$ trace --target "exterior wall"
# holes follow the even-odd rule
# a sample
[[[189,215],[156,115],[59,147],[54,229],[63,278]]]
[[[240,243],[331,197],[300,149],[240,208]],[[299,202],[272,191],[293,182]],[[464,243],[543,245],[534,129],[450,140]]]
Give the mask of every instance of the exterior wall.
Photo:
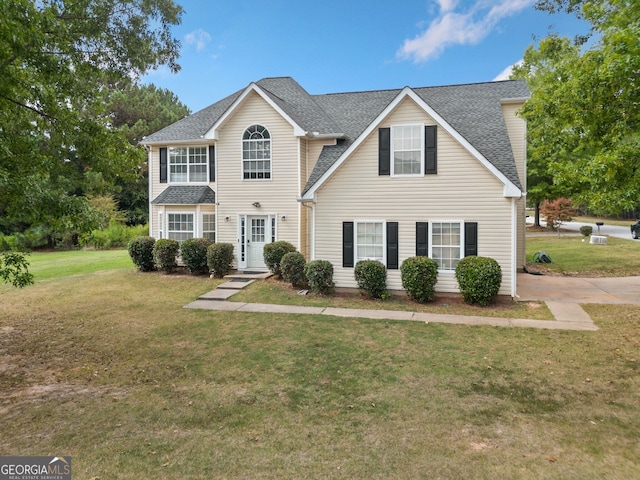
[[[307,142],[308,147],[307,150],[307,165],[306,169],[308,173],[307,177],[305,179],[305,184],[308,177],[312,172],[318,160],[324,146],[327,145],[336,145],[336,139],[315,139]]]
[[[522,107],[523,102],[515,103],[504,103],[502,107],[508,132],[512,147],[518,173],[523,190],[526,192],[527,187],[526,180],[526,121],[517,115],[518,110]],[[517,242],[517,255],[516,264],[517,268],[522,269],[526,262],[526,196],[523,197],[517,201],[517,227],[518,231]]]
[[[438,128],[438,174],[414,178],[398,178],[378,175],[378,133],[376,129],[329,180],[318,190],[315,208],[315,226],[314,259],[327,259],[334,265],[334,279],[337,287],[356,287],[352,268],[342,268],[342,223],[346,221],[369,220],[399,221],[399,263],[415,254],[415,223],[419,221],[467,221],[478,222],[478,255],[496,258],[504,273],[500,294],[511,294],[511,245],[512,241],[511,220],[512,215],[511,200],[503,197],[503,185],[448,134],[442,128]],[[388,127],[394,124],[421,123],[432,126],[436,122],[410,99],[405,99],[379,126]],[[437,290],[443,292],[458,292],[454,272],[443,272],[438,275]],[[388,289],[402,289],[399,270],[387,270]]]
[[[239,215],[275,215],[277,219],[277,240],[286,240],[299,248],[299,206],[297,200],[300,190],[299,167],[300,141],[294,135],[293,127],[259,95],[253,92],[248,95],[244,102],[219,130],[216,146],[217,183],[216,198],[218,202],[218,241],[233,243],[237,255],[239,243],[238,233]],[[248,127],[256,124],[262,125],[268,129],[271,137],[272,178],[265,180],[244,180],[242,174],[242,135]],[[254,201],[260,203],[259,209],[253,206]],[[282,216],[286,216],[286,220],[282,221]]]

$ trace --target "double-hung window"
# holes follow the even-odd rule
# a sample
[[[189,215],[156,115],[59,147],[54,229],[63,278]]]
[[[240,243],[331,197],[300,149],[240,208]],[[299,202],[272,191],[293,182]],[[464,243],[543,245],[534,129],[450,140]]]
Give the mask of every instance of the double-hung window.
[[[392,169],[391,174],[394,176],[418,176],[424,174],[423,148],[424,142],[424,125],[396,125],[391,128],[391,140],[392,150],[391,154],[392,162],[391,161]]]
[[[188,183],[207,182],[209,177],[208,174],[208,168],[207,147],[171,147],[168,152],[169,160],[169,183]]]
[[[202,237],[208,239],[215,243],[216,241],[216,236],[215,221],[216,217],[215,214],[202,214]]]
[[[463,249],[462,222],[431,222],[431,257],[436,261],[439,270],[455,270],[456,266],[463,255]]]
[[[190,213],[168,213],[168,222],[167,235],[169,239],[174,239],[181,243],[185,240],[192,238],[194,238],[194,214]]]
[[[378,221],[364,221],[362,222],[356,222],[356,228],[355,243],[356,251],[355,256],[356,262],[362,260],[377,260],[385,265],[385,245],[384,222]]]
[[[269,131],[264,127],[260,125],[253,125],[244,132],[242,142],[242,153],[243,163],[242,167],[243,173],[243,179],[271,179],[271,139]]]

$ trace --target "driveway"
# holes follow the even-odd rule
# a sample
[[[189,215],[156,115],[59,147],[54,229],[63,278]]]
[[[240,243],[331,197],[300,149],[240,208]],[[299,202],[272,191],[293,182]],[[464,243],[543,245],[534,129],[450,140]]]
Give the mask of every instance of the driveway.
[[[617,277],[583,278],[555,276],[540,276],[523,273],[519,273],[517,279],[517,301],[553,301],[567,303],[633,304],[640,305],[640,277]]]

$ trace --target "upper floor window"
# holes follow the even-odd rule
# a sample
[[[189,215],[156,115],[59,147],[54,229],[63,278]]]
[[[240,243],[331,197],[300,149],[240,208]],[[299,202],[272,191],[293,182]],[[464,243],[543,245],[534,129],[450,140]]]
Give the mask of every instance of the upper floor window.
[[[242,144],[243,150],[243,179],[271,179],[271,141],[269,131],[264,127],[260,125],[253,125],[244,132]]]
[[[399,125],[392,127],[391,135],[392,155],[392,170],[391,174],[395,176],[406,175],[424,175],[423,164],[423,150],[424,140],[423,133],[425,128],[421,125]]]
[[[208,170],[207,147],[173,147],[169,148],[169,183],[177,183],[208,182]]]

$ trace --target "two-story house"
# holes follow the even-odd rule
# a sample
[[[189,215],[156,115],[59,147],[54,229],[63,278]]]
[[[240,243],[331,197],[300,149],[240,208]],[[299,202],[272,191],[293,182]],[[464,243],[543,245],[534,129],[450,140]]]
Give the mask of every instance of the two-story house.
[[[466,254],[496,258],[503,271],[501,294],[516,295],[516,271],[524,265],[526,150],[526,124],[516,113],[530,94],[522,80],[436,87],[310,95],[292,78],[265,78],[143,139],[149,151],[150,234],[157,238],[205,237],[235,245],[236,265],[239,270],[264,271],[263,248],[266,243],[283,239],[295,245],[308,259],[327,259],[334,265],[334,279],[337,287],[356,287],[353,269],[358,259],[377,259],[388,267],[388,289],[402,290],[399,267],[405,258],[426,254],[439,264],[437,291],[458,292],[454,266]]]

